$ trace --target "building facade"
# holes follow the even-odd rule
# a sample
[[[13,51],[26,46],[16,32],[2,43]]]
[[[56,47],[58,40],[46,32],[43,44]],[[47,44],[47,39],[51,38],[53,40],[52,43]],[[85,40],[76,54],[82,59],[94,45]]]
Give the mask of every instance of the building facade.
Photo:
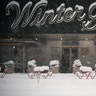
[[[34,42],[32,39],[26,40],[20,40],[12,38],[3,40],[4,41],[0,42],[0,63],[1,65],[5,62],[9,60],[13,60],[15,63],[15,72],[25,72],[26,70],[28,61],[35,59],[37,63],[38,66],[46,65],[49,66],[49,62],[52,60],[59,60],[60,64],[59,68],[60,67],[59,71],[62,72],[72,72],[73,68],[73,64],[74,60],[79,59],[81,60],[83,66],[89,66],[93,68],[93,69],[95,68],[96,58],[96,40],[95,42],[96,35],[94,34],[59,34],[36,34],[34,35],[35,39]],[[42,40],[41,41],[43,35],[44,39]],[[66,71],[62,69],[66,68]]]

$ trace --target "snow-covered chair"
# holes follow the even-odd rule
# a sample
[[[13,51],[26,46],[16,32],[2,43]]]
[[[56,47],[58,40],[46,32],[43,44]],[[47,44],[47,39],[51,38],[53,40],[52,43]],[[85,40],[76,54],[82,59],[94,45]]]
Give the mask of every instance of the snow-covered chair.
[[[75,59],[77,60],[74,60],[73,65],[73,72],[74,74],[79,71],[79,69],[82,65],[81,61],[79,59]]]
[[[29,73],[33,73],[34,69],[37,65],[36,64],[36,60],[30,60],[32,61],[28,61],[28,65],[27,68],[28,66],[27,72]]]
[[[50,65],[50,70],[54,73],[59,73],[59,61],[57,60],[52,60],[51,62],[50,60],[49,67]]]
[[[73,64],[73,73],[75,73],[77,77],[81,78],[80,79],[84,77],[86,77],[87,80],[90,76],[93,80],[95,76],[94,72],[95,73],[92,69],[92,68],[87,66],[83,66],[80,60],[78,59],[74,61]]]
[[[87,80],[90,76],[93,80],[94,79],[96,75],[95,76],[95,72],[91,69],[93,68],[86,66],[82,66],[80,67],[78,72],[76,72],[76,74],[80,79],[84,77],[86,77]]]

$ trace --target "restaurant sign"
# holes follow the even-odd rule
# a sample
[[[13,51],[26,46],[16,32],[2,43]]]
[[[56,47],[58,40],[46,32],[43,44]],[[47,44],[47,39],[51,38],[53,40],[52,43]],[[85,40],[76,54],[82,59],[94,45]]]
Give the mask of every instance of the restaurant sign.
[[[48,1],[46,0],[41,0],[38,2],[33,6],[32,5],[32,1],[27,2],[23,7],[21,11],[21,7],[19,3],[20,2],[14,1],[9,2],[6,6],[6,15],[10,15],[12,11],[13,6],[16,9],[14,10],[16,14],[14,21],[12,23],[11,28],[14,29],[19,25],[23,28],[25,28],[27,26],[31,27],[34,26],[39,26],[43,25],[47,22],[49,24],[60,23],[65,22],[65,23],[73,21],[75,19],[80,22],[82,23],[82,27],[81,30],[83,30],[92,31],[96,29],[96,24],[93,23],[96,21],[96,14],[94,14],[94,10],[96,10],[96,2],[93,2],[88,8],[88,10],[86,14],[84,11],[84,6],[80,5],[78,5],[76,4],[74,8],[70,7],[65,7],[66,4],[65,3],[61,3],[56,9],[56,10],[51,9],[44,11],[42,7],[47,7],[48,3]],[[86,17],[88,16],[88,18],[86,21]],[[34,17],[36,18],[33,18]]]

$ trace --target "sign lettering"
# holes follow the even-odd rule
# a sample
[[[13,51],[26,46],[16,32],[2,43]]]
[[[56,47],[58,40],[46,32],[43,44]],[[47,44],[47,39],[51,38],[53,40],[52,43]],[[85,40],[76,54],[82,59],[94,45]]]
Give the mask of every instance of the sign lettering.
[[[65,8],[65,3],[61,3],[59,7],[56,9],[56,13],[53,9],[48,10],[47,9],[44,13],[42,7],[46,7],[48,3],[48,1],[46,0],[42,0],[38,2],[37,2],[33,8],[31,8],[32,6],[32,2],[30,1],[26,4],[25,5],[21,11],[20,6],[20,4],[18,2],[14,1],[9,2],[6,7],[6,15],[10,15],[12,11],[9,10],[13,8],[11,7],[14,7],[16,12],[16,16],[11,26],[12,29],[16,28],[20,23],[22,28],[23,28],[27,26],[30,26],[31,27],[35,25],[35,26],[39,26],[44,25],[47,21],[50,24],[56,23],[69,22],[74,21],[72,20],[76,19],[80,22],[82,22],[82,29],[80,30],[84,31],[82,30],[92,31],[96,29],[96,24],[93,23],[96,21],[96,13],[94,16],[93,13],[96,8],[96,2],[95,2],[91,4],[90,5],[88,10],[88,14],[89,20],[85,20],[86,18],[86,13],[84,13],[84,7],[80,5],[75,5],[75,6],[74,10],[72,7]],[[35,14],[35,19],[34,17]]]

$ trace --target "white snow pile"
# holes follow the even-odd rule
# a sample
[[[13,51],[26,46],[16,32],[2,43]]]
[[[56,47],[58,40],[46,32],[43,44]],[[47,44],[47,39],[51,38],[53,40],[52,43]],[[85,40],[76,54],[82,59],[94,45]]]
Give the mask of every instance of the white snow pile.
[[[9,64],[15,64],[14,61],[10,60],[11,61],[4,62],[4,65]]]
[[[49,66],[38,66],[34,68],[34,71],[42,71],[49,70]]]
[[[78,69],[82,72],[91,72],[92,70],[92,68],[91,67],[83,66],[82,66]]]
[[[36,64],[36,60],[30,60],[32,61],[28,61],[28,66],[36,67],[37,65]]]
[[[6,62],[4,62],[5,67],[6,66],[11,65],[13,65],[16,63],[14,61],[10,60]]]
[[[59,61],[57,60],[54,60],[50,61],[49,65],[51,66],[58,67],[59,65]]]
[[[80,60],[79,59],[75,59],[77,60],[74,60],[73,65],[73,67],[78,67],[82,66],[82,64]]]

